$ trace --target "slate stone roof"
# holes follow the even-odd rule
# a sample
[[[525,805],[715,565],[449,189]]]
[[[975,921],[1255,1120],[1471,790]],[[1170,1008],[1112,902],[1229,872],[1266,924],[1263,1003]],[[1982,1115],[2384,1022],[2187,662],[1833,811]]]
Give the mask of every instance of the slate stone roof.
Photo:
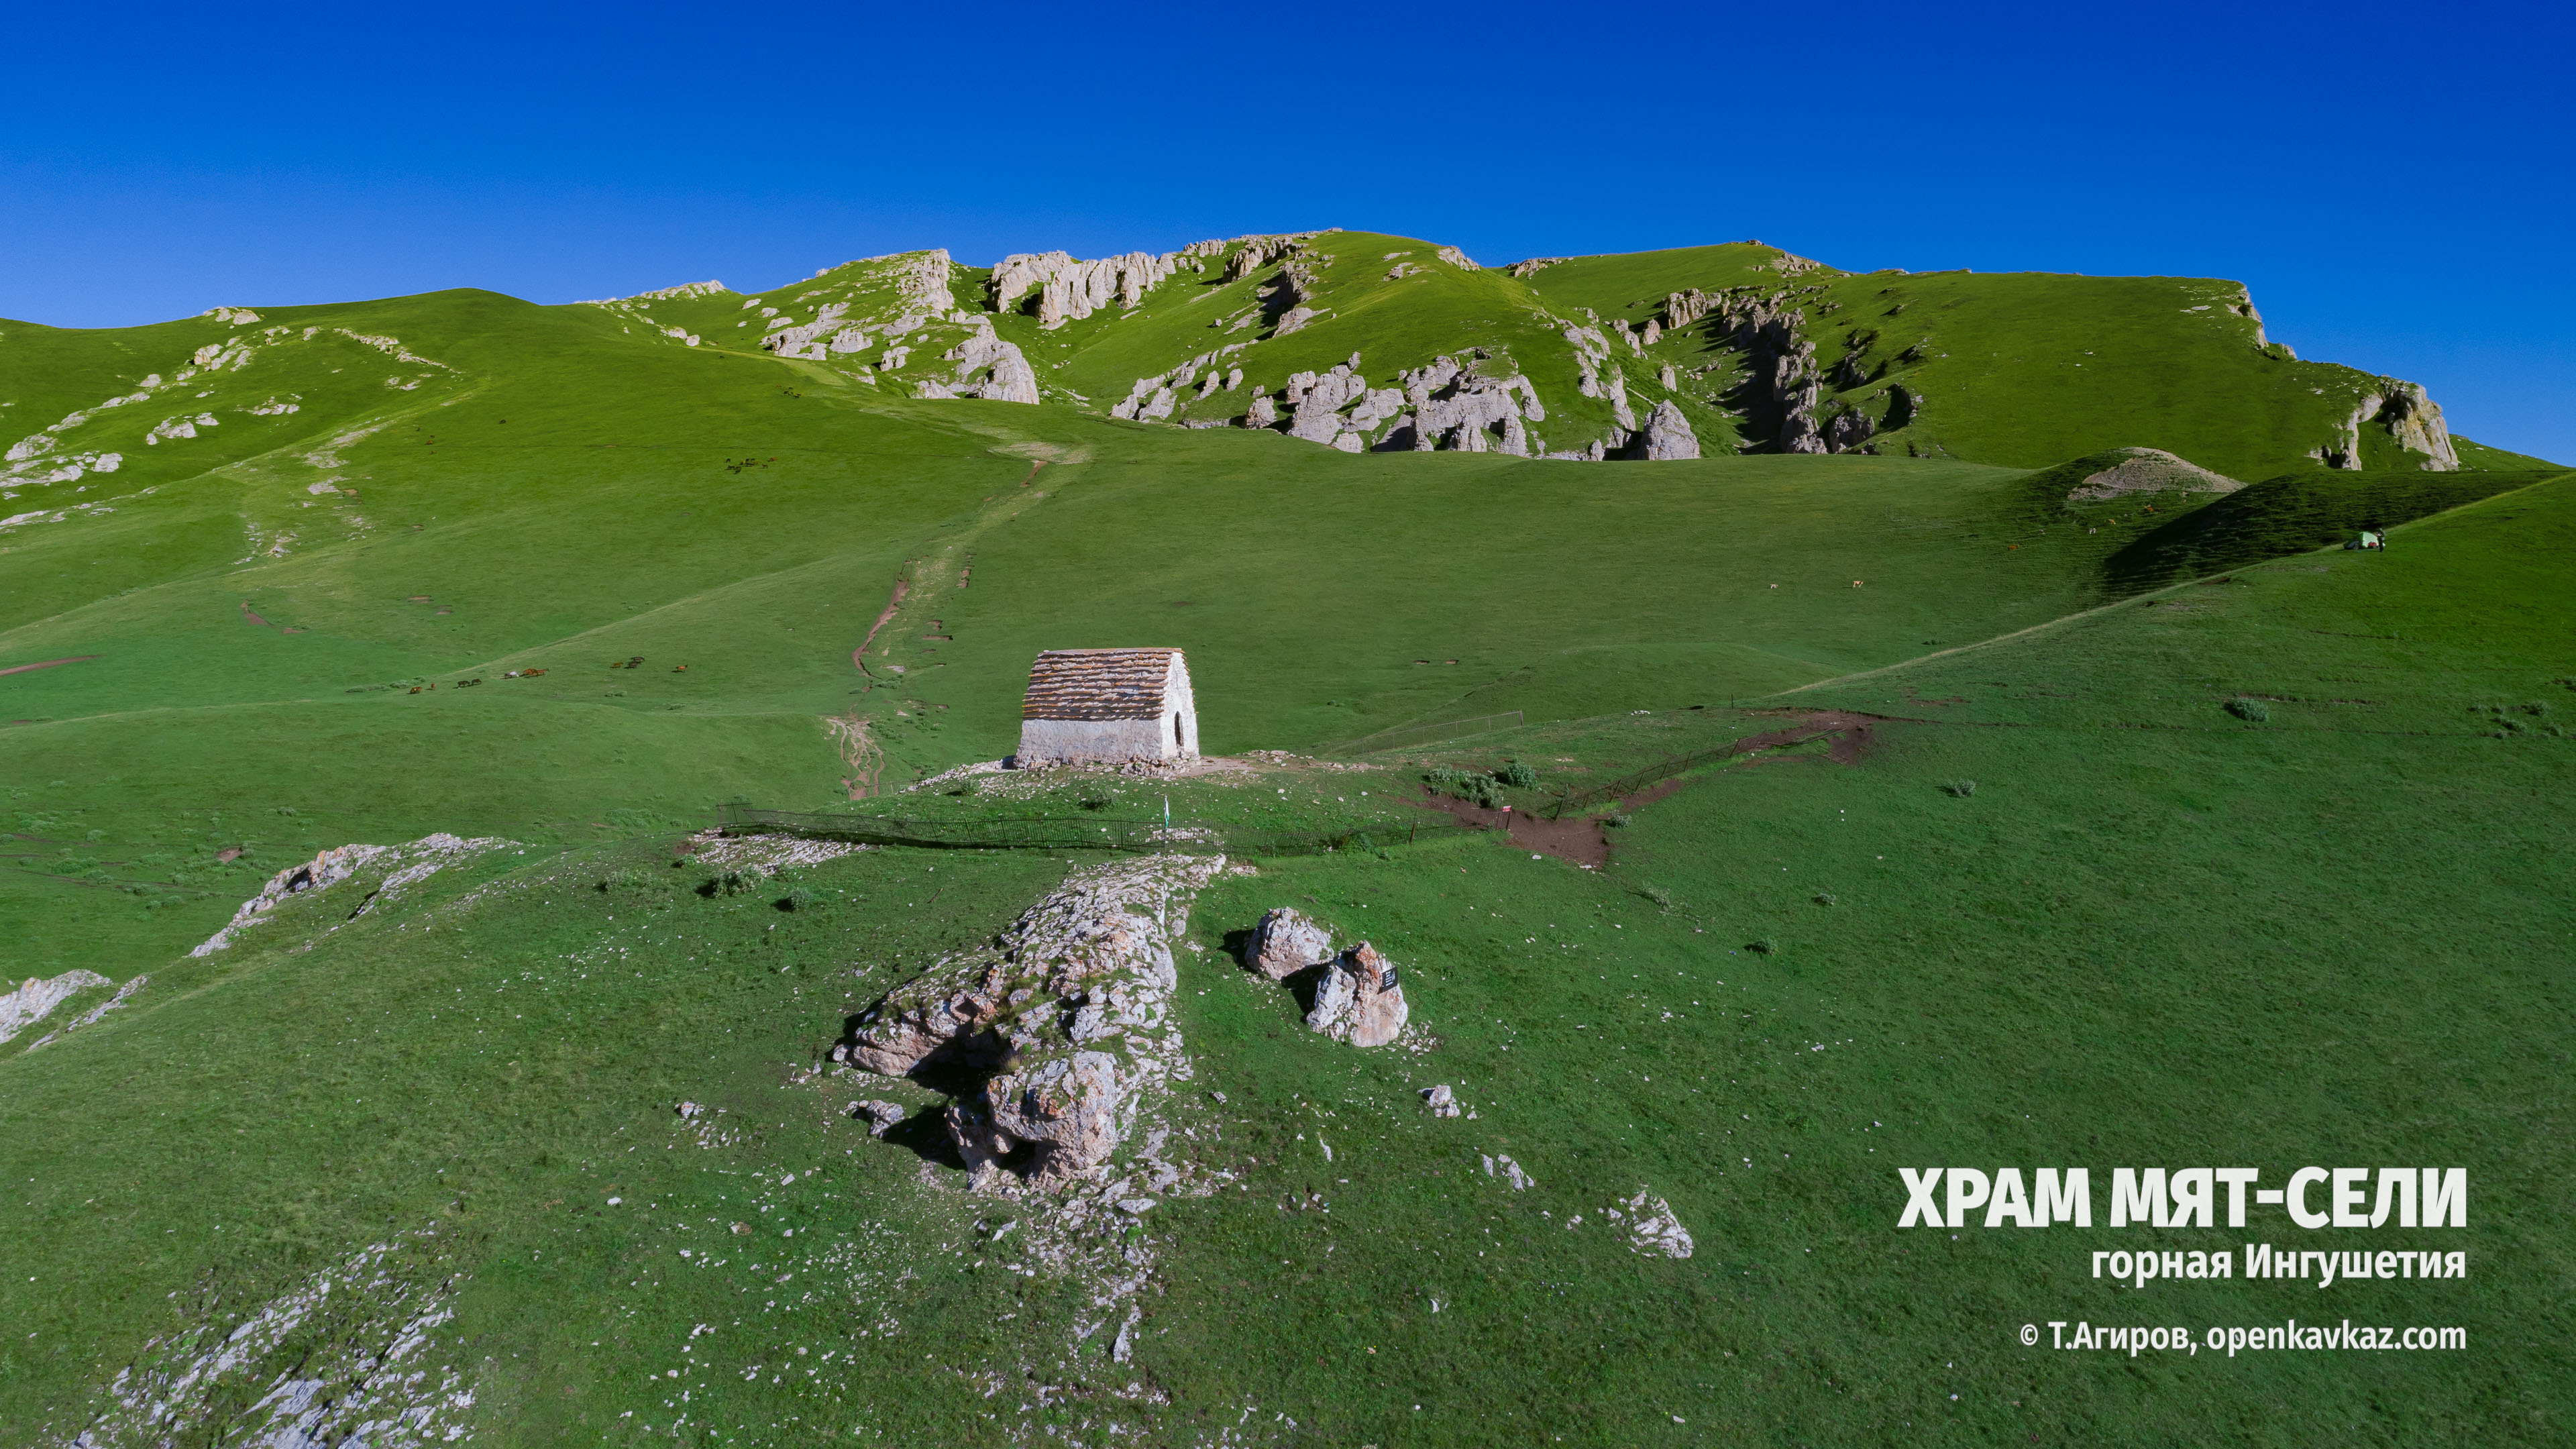
[[[1182,651],[1169,648],[1128,648],[1042,651],[1034,665],[1023,708],[1025,720],[1113,720],[1158,718],[1166,711],[1165,691],[1173,663]]]

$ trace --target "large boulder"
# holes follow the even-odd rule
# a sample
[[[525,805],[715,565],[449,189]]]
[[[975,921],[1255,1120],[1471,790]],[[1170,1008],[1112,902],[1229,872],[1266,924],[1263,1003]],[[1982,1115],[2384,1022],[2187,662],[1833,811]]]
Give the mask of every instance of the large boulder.
[[[1644,458],[1651,461],[1696,459],[1701,456],[1698,440],[1681,410],[1669,399],[1657,403],[1647,421],[1643,437]]]
[[[1306,1020],[1309,1027],[1343,1042],[1362,1047],[1384,1046],[1399,1038],[1409,1016],[1396,967],[1365,940],[1343,952],[1324,972]]]
[[[1246,966],[1275,982],[1313,966],[1331,961],[1336,953],[1331,937],[1324,928],[1292,909],[1280,908],[1267,912],[1256,927],[1246,954]]]

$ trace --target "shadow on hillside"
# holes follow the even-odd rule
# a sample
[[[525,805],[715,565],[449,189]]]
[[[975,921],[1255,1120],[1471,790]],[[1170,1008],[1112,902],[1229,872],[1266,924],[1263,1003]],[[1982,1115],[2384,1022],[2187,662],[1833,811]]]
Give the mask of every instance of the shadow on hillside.
[[[2112,598],[2129,597],[2187,579],[2207,576],[2352,540],[2364,529],[2383,530],[2563,474],[2566,470],[2430,473],[2387,471],[2343,472],[2319,468],[2269,479],[2216,499],[2137,538],[2102,563],[2101,587]]]

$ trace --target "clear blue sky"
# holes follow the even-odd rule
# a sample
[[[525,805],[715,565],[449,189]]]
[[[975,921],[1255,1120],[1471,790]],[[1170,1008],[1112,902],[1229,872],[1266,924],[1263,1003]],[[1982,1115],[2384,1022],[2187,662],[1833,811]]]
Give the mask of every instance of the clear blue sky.
[[[289,304],[477,285],[548,303],[710,278],[764,288],[853,257],[937,244],[967,262],[1056,247],[1087,256],[1260,230],[1358,226],[1456,243],[1483,262],[1758,238],[1843,266],[2213,275],[2246,280],[2275,337],[2311,356],[2424,381],[2459,431],[2493,444],[2576,462],[2576,278],[2568,112],[2576,27],[2565,4],[1970,6],[1283,4],[683,8],[168,6],[17,7],[0,110],[0,315],[66,326],[121,326],[231,304]]]

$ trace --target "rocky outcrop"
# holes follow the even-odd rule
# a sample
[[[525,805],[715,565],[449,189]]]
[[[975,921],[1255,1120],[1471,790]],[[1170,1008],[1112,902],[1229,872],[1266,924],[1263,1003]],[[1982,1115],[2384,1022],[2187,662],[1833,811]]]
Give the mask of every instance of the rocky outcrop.
[[[2142,447],[2114,449],[2107,457],[2118,461],[2086,476],[2064,496],[2069,503],[2104,502],[2139,493],[2230,493],[2245,487],[2243,483],[2208,470],[2166,451]]]
[[[1678,329],[1692,324],[1716,309],[1719,300],[1699,289],[1693,288],[1668,294],[1661,315],[1664,327],[1668,329]]]
[[[1574,260],[1570,257],[1542,257],[1526,259],[1507,265],[1503,270],[1509,275],[1516,278],[1526,278],[1547,267]]]
[[[1376,1047],[1394,1042],[1402,1033],[1408,1014],[1396,967],[1365,940],[1343,952],[1323,973],[1306,1020],[1309,1027],[1339,1041],[1361,1047]]]
[[[1657,402],[1647,421],[1642,440],[1642,457],[1650,461],[1697,459],[1701,456],[1699,443],[1685,416],[1672,400]]]
[[[1482,269],[1460,249],[1454,246],[1443,245],[1435,250],[1435,256],[1441,261],[1471,272]]]
[[[1627,394],[1623,369],[1613,366],[1604,392],[1611,404],[1614,424],[1624,433],[1634,433],[1638,428],[1638,422]]]
[[[1450,1086],[1442,1084],[1419,1090],[1433,1116],[1440,1118],[1455,1118],[1460,1115],[1461,1109]]]
[[[1345,429],[1339,411],[1362,398],[1368,393],[1366,377],[1353,372],[1347,364],[1341,364],[1326,373],[1301,372],[1290,377],[1285,394],[1291,410],[1288,436],[1329,444]]]
[[[2457,471],[2460,465],[2441,410],[2420,384],[2384,378],[2387,391],[2374,416],[2402,449],[2427,455],[2427,460],[2418,466],[2425,471]]]
[[[1043,328],[1052,329],[1090,316],[1114,302],[1131,310],[1177,270],[1184,253],[1153,254],[1138,252],[1086,262],[1061,251],[1040,254],[1015,254],[1004,258],[994,269],[987,283],[987,302],[994,311],[1033,310]]]
[[[888,1075],[912,1074],[934,1064],[991,1072],[947,1110],[946,1123],[977,1190],[1004,1190],[1021,1174],[1038,1183],[1085,1175],[1105,1161],[1133,1121],[1140,1096],[1185,1070],[1168,1010],[1177,982],[1170,945],[1185,928],[1188,899],[1224,866],[1223,858],[1157,855],[1078,870],[985,949],[948,958],[868,1008],[833,1058]]]
[[[1538,448],[1523,424],[1544,420],[1547,412],[1526,376],[1486,377],[1454,357],[1442,356],[1422,368],[1398,374],[1413,421],[1401,443],[1411,450],[1501,451],[1520,456],[1531,456]],[[1389,445],[1400,441],[1390,433]]]
[[[359,843],[323,850],[311,860],[286,867],[275,874],[256,895],[243,903],[226,926],[189,953],[199,959],[229,948],[238,933],[266,921],[280,904],[292,896],[324,890],[364,871],[382,868],[387,875],[351,916],[363,912],[378,899],[399,895],[405,888],[473,855],[513,844],[498,837],[464,839],[440,831],[397,848]]]
[[[1001,339],[985,324],[944,356],[956,365],[950,395],[1035,405],[1040,402],[1040,391],[1034,372],[1017,345]]]
[[[1876,433],[1876,421],[1864,412],[1854,410],[1835,414],[1828,419],[1823,429],[1824,451],[1839,454],[1861,448]]]
[[[109,987],[113,984],[107,977],[85,970],[74,970],[49,978],[27,978],[16,990],[0,995],[0,1043],[5,1043],[48,1016],[63,1002],[84,991]]]
[[[850,306],[846,301],[824,304],[812,323],[783,326],[762,337],[759,346],[777,356],[821,361],[826,359],[827,350],[845,353],[859,350],[867,344],[866,334],[843,324]],[[853,336],[855,340],[842,346],[843,339]]]
[[[1725,296],[1716,315],[1727,344],[1745,355],[1749,376],[1742,391],[1748,436],[1781,453],[1822,453],[1828,449],[1813,413],[1821,392],[1812,343],[1802,335],[1804,315],[1788,306],[1788,293],[1761,295],[1738,293]]]
[[[1694,1251],[1693,1241],[1665,1199],[1651,1197],[1648,1190],[1641,1187],[1640,1193],[1626,1201],[1624,1214],[1617,1208],[1606,1209],[1607,1215],[1614,1221],[1623,1221],[1627,1229],[1630,1248],[1638,1254],[1683,1259],[1691,1257]]]
[[[1281,981],[1298,972],[1332,960],[1336,954],[1330,935],[1324,928],[1291,908],[1278,908],[1267,912],[1256,926],[1246,950],[1246,967],[1273,981]]]

